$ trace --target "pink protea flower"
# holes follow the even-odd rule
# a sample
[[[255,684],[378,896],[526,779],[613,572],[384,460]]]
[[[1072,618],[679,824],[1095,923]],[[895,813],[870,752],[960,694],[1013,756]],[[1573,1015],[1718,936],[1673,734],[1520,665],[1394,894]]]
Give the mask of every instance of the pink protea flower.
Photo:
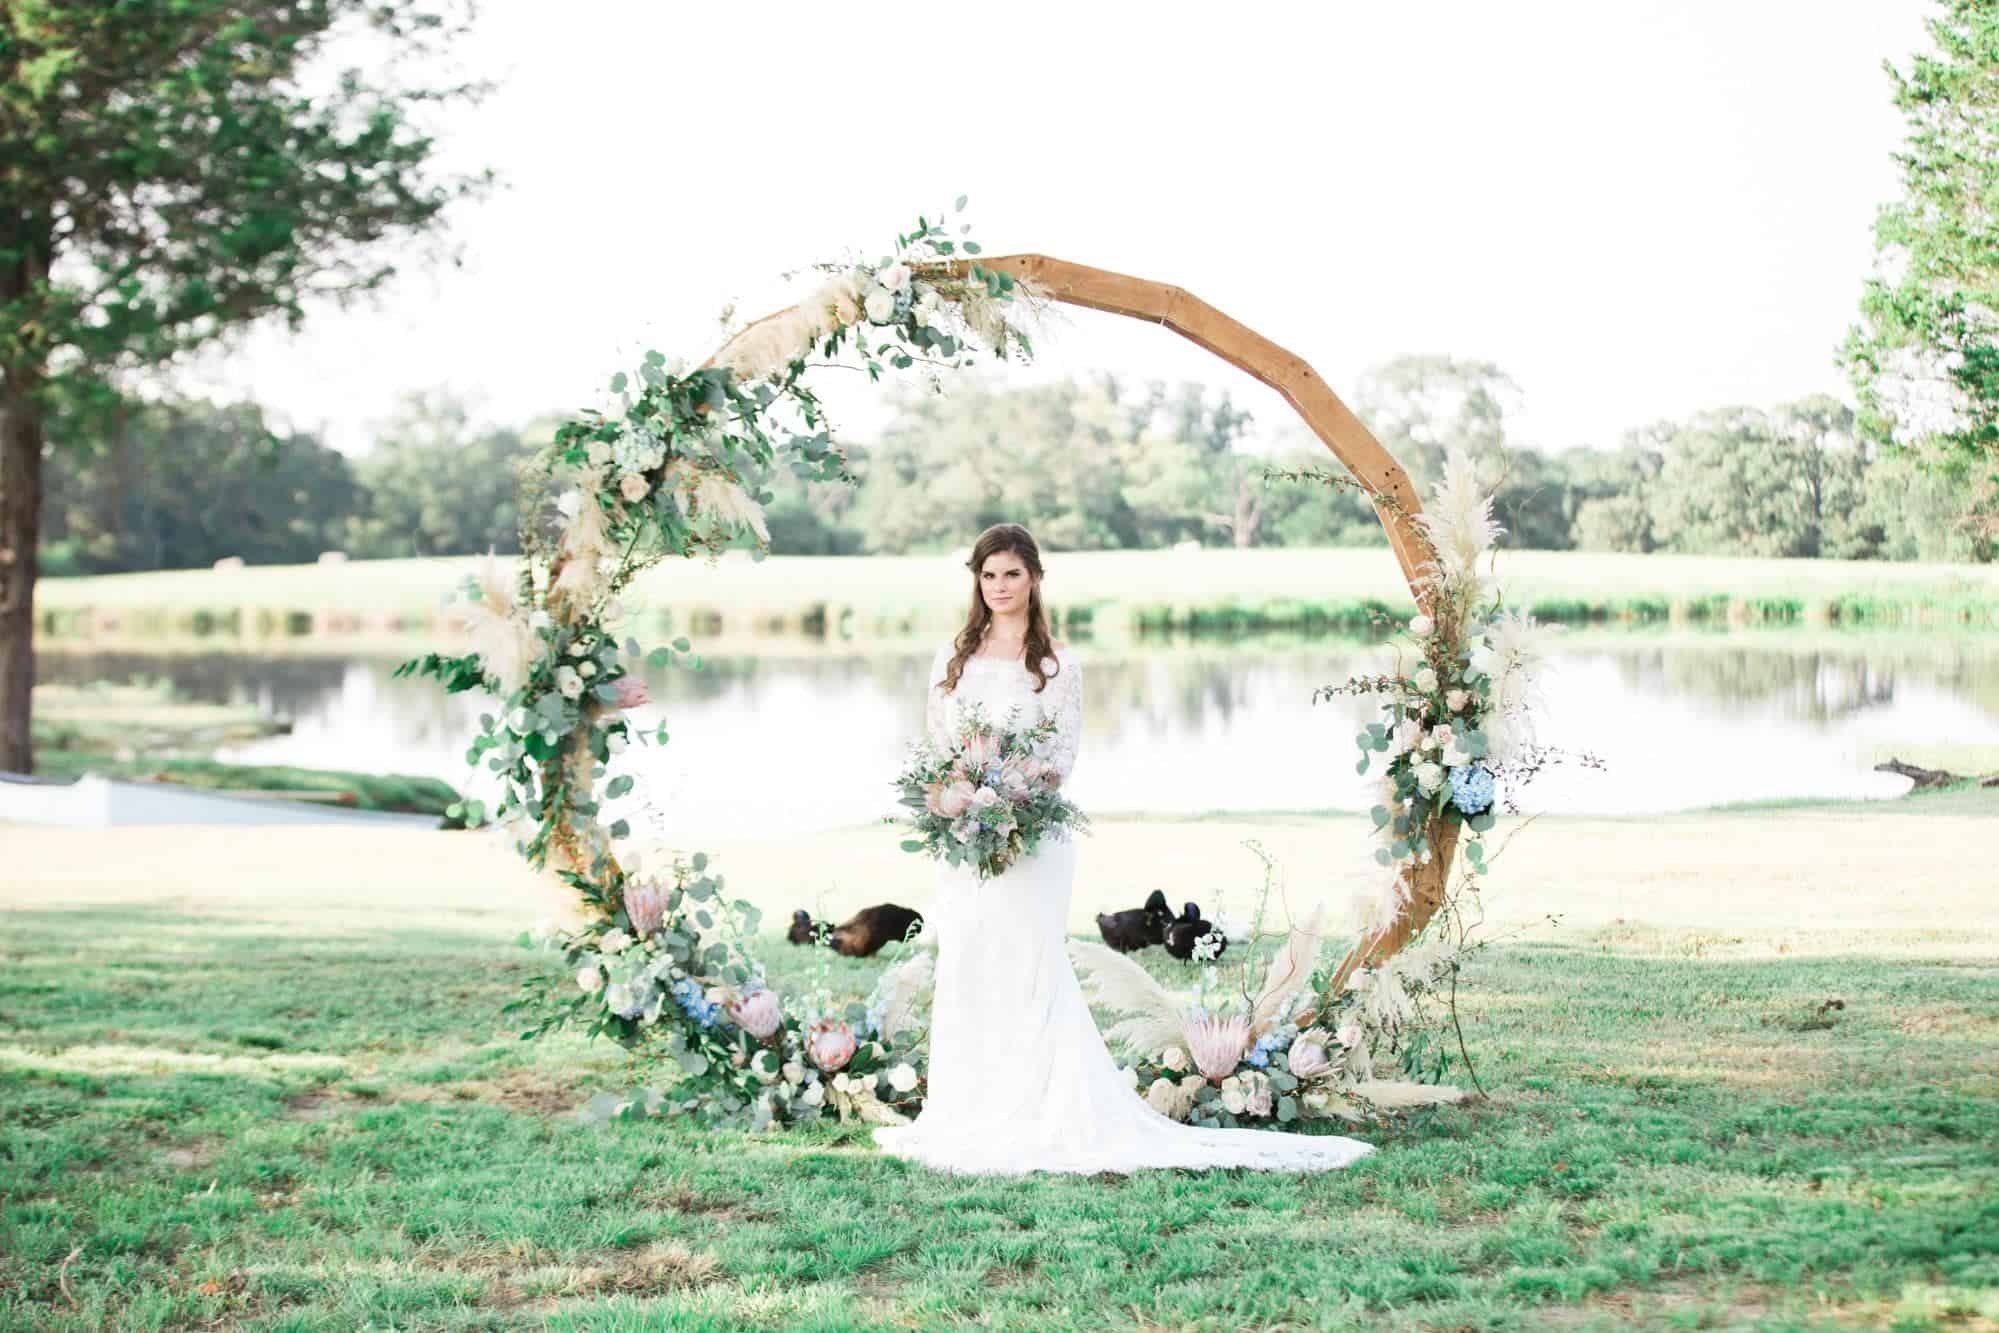
[[[634,933],[642,940],[659,930],[664,920],[667,908],[667,892],[651,885],[628,886],[624,894],[624,906]]]
[[[1249,1043],[1249,1019],[1239,1015],[1225,1018],[1207,1017],[1188,1020],[1184,1030],[1186,1043],[1201,1074],[1217,1083],[1235,1072]]]
[[[732,1000],[729,1005],[729,1015],[737,1026],[757,1040],[767,1039],[777,1030],[781,1021],[781,1009],[777,994],[764,988]]]
[[[1315,1029],[1300,1035],[1289,1048],[1287,1064],[1291,1073],[1301,1079],[1309,1079],[1325,1072],[1332,1066],[1325,1049],[1325,1033]]]
[[[845,1067],[857,1050],[857,1042],[846,1023],[835,1020],[822,1020],[811,1027],[806,1043],[807,1052],[814,1064],[824,1073],[832,1074]]]
[[[981,770],[1000,758],[1000,738],[993,735],[972,735],[966,739],[963,751],[965,762]]]
[[[1006,760],[1001,767],[1001,785],[1005,795],[1015,801],[1027,795],[1038,782],[1030,767],[1034,761],[1020,758]]]
[[[933,815],[944,816],[944,812],[940,803],[941,794],[945,786],[944,781],[940,780],[925,785],[923,789],[925,806],[926,810]]]
[[[631,709],[650,703],[648,688],[643,678],[635,675],[628,674],[620,677],[611,684],[616,694],[614,706],[619,709]]]
[[[977,790],[970,782],[956,781],[947,784],[938,795],[937,812],[946,819],[956,819],[967,811],[973,803]]]

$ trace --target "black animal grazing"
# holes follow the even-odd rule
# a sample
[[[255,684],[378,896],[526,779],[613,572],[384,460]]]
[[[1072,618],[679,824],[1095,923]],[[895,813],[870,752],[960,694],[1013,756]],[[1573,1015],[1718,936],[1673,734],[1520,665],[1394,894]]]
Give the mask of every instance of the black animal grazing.
[[[1132,952],[1165,942],[1167,927],[1174,919],[1163,892],[1154,889],[1141,908],[1124,910],[1109,914],[1098,914],[1096,919],[1102,938],[1107,946],[1121,953]]]
[[[1216,928],[1212,923],[1202,918],[1196,903],[1187,902],[1181,915],[1165,928],[1164,946],[1169,955],[1183,961],[1191,960],[1195,943]],[[1218,959],[1227,947],[1225,939],[1214,956]]]
[[[889,903],[864,908],[827,934],[826,943],[837,952],[850,957],[871,957],[888,943],[905,939],[912,934],[912,928],[920,930],[923,918],[915,910]],[[812,944],[820,928],[804,910],[795,911],[788,937],[793,944]]]

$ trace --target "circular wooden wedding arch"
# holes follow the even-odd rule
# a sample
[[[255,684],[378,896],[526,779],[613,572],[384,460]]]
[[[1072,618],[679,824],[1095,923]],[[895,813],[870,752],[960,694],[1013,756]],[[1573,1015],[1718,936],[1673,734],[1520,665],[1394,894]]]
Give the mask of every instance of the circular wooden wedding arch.
[[[1418,610],[1427,611],[1431,602],[1423,571],[1431,562],[1431,547],[1414,520],[1422,506],[1405,470],[1307,362],[1180,287],[1037,254],[1015,255],[918,267],[963,278],[974,268],[1007,273],[1054,301],[1163,325],[1278,392],[1370,497]],[[1337,996],[1352,972],[1393,955],[1428,924],[1443,900],[1458,833],[1456,822],[1433,818],[1428,829],[1429,859],[1409,870],[1407,899],[1394,922],[1363,937],[1344,957],[1325,992]]]
[[[973,269],[1007,273],[1046,299],[1165,326],[1277,391],[1369,496],[1418,609],[1428,612],[1431,598],[1422,572],[1431,562],[1431,546],[1414,520],[1422,507],[1404,469],[1306,361],[1179,287],[1037,254],[1014,255],[913,265],[915,275],[967,279]],[[1397,952],[1428,924],[1442,903],[1458,835],[1458,823],[1433,817],[1426,833],[1429,856],[1406,872],[1406,895],[1394,921],[1363,936],[1340,962],[1323,993],[1336,996],[1355,969],[1373,965]],[[797,313],[794,305],[740,329],[706,364],[721,364],[732,347]],[[591,861],[571,828],[559,829],[554,842],[571,866],[579,871]],[[572,781],[588,786],[587,718],[569,757]]]

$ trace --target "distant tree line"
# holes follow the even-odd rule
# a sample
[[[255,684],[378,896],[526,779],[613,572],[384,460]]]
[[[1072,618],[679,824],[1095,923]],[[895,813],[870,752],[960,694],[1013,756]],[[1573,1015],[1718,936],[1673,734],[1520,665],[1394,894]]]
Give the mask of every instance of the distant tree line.
[[[1177,545],[1292,546],[1376,544],[1383,538],[1370,508],[1349,490],[1266,478],[1270,470],[1338,469],[1330,455],[1295,422],[1259,423],[1227,394],[1193,383],[1135,385],[1100,376],[1017,387],[969,379],[942,395],[898,394],[890,420],[861,456],[853,489],[773,477],[769,524],[777,553],[846,555],[957,549],[994,521],[1023,521],[1053,549],[1146,549]],[[1355,385],[1354,408],[1422,486],[1435,477],[1451,448],[1469,448],[1499,485],[1496,508],[1515,548],[1886,559],[1985,559],[1990,548],[1956,517],[1962,498],[1949,478],[1905,458],[1884,458],[1857,432],[1853,412],[1833,398],[1715,410],[1630,431],[1612,447],[1546,452],[1510,440],[1507,416],[1518,392],[1490,362],[1407,356],[1377,369]],[[468,554],[516,547],[516,467],[547,429],[481,429],[450,399],[412,398],[365,454],[351,459],[305,434],[273,434],[256,405],[162,404],[133,411],[103,438],[51,458],[45,559],[50,572],[75,573],[200,566],[229,555],[254,563],[304,563],[331,549],[359,558]]]

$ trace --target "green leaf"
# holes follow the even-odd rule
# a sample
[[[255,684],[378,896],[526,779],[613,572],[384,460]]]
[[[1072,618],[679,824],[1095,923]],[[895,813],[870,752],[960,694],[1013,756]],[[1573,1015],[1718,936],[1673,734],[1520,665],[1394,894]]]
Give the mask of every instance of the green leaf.
[[[628,384],[628,377],[624,372],[620,371],[613,376],[610,385],[610,392],[623,394]]]
[[[968,195],[961,194],[955,199],[954,212],[963,212],[966,208],[968,201]]]
[[[1289,1095],[1278,1098],[1276,1110],[1276,1117],[1280,1123],[1288,1123],[1298,1119],[1297,1103],[1295,1098]]]
[[[683,636],[677,638],[672,641],[672,646],[674,650],[684,653],[690,651],[691,645],[690,640]]]
[[[629,822],[621,819],[612,824],[608,831],[611,838],[615,840],[622,839],[628,836],[630,832]]]
[[[705,872],[709,859],[705,852],[696,852],[691,859],[691,867],[697,873]]]
[[[655,668],[663,668],[671,663],[673,655],[671,650],[665,647],[660,647],[652,650],[646,658],[647,664]]]
[[[975,255],[982,253],[982,248],[979,243],[969,240],[965,240],[962,245],[963,250],[968,254]]]
[[[635,779],[630,775],[621,775],[611,780],[606,789],[606,798],[615,800],[629,793],[635,785]]]
[[[926,843],[921,840],[913,839],[905,839],[900,842],[901,849],[907,852],[919,853],[926,850]]]

